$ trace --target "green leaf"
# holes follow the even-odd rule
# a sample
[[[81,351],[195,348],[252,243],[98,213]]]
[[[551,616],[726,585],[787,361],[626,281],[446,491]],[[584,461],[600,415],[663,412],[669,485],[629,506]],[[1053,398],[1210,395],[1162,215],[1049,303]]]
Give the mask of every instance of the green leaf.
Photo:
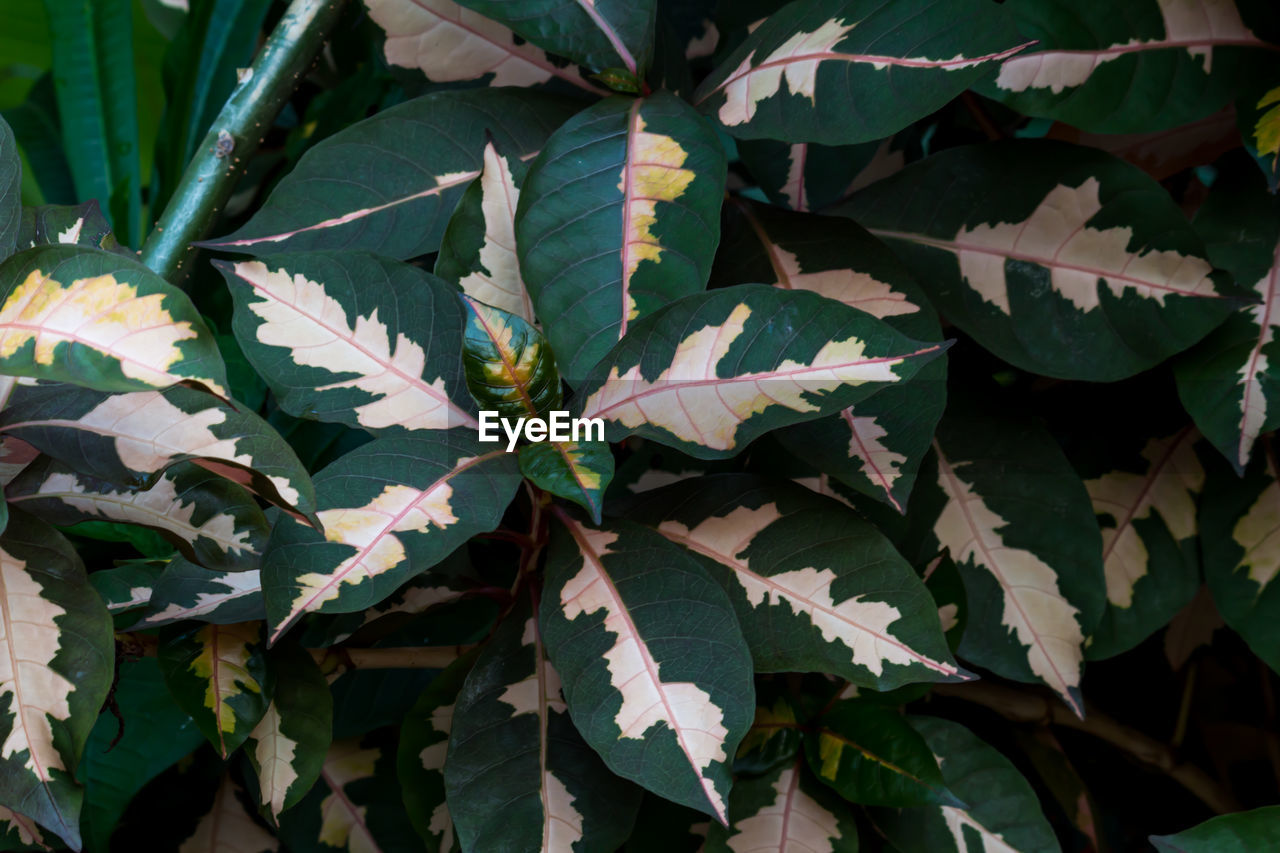
[[[229,406],[213,396],[180,386],[161,391],[108,394],[58,385],[17,388],[8,407],[0,411],[0,428],[21,438],[82,474],[128,487],[146,487],[171,465],[191,460],[286,509],[307,515],[315,510],[314,488],[308,474],[284,440],[257,415]]]
[[[526,178],[516,216],[517,249],[526,286],[567,379],[574,386],[591,377],[588,373],[637,320],[678,298],[704,290],[719,235],[718,214],[725,191],[725,152],[710,126],[686,104],[668,93],[646,98],[611,97],[579,113],[551,136]]]
[[[463,5],[514,30],[517,35],[553,53],[595,70],[604,70],[620,65],[633,75],[643,75],[651,60],[656,0],[577,0],[571,3],[554,0],[463,0]]]
[[[112,568],[94,571],[88,575],[89,583],[102,598],[117,627],[126,627],[137,621],[139,608],[146,607],[150,601],[156,583],[162,572],[163,564],[152,560],[140,560],[120,564]]]
[[[909,721],[934,753],[946,786],[968,806],[943,805],[903,809],[876,809],[871,813],[874,824],[900,853],[966,853],[975,849],[1011,851],[1018,853],[1058,853],[1061,849],[1053,831],[1042,812],[1035,792],[1014,766],[998,752],[957,723],[930,717],[909,717]]]
[[[1209,259],[1217,266],[1228,271],[1240,285],[1258,298],[1258,303],[1238,310],[1196,347],[1174,364],[1179,396],[1201,431],[1240,473],[1248,463],[1257,437],[1280,426],[1280,393],[1280,379],[1268,365],[1280,356],[1280,342],[1275,338],[1280,316],[1274,309],[1280,298],[1280,203],[1262,188],[1253,173],[1243,181],[1226,176],[1216,184],[1194,222],[1208,246]]]
[[[85,520],[103,519],[140,525],[159,531],[182,550],[186,556],[211,569],[228,570],[255,568],[270,532],[264,514],[249,492],[190,461],[169,467],[147,490],[131,490],[75,473],[73,469],[46,457],[28,466],[5,491],[9,501],[54,524],[66,526]]]
[[[1041,426],[1016,417],[991,415],[992,405],[954,399],[939,426],[933,459],[923,470],[909,514],[932,520],[932,538],[957,563],[967,592],[968,622],[958,654],[1006,678],[1048,684],[1079,716],[1084,716],[1080,688],[1084,643],[1103,614],[1106,598],[1102,540],[1088,493],[1055,442]]]
[[[628,838],[642,791],[612,774],[579,735],[569,717],[557,672],[550,666],[530,604],[525,598],[506,616],[477,659],[456,702],[444,776],[451,813],[464,850],[568,850],[613,853]]]
[[[793,762],[802,745],[801,725],[797,720],[795,710],[785,697],[778,697],[771,706],[758,703],[752,725],[742,740],[734,760],[734,772],[737,777],[762,775],[784,763]]]
[[[542,418],[562,405],[561,383],[554,355],[542,334],[531,324],[518,315],[495,308],[464,295],[460,297],[466,317],[462,343],[463,363],[468,389],[481,410],[496,411],[501,418]]]
[[[717,257],[713,283],[768,282],[783,290],[808,290],[874,315],[908,337],[936,341],[943,336],[936,315],[910,274],[887,247],[849,220],[782,211],[736,198],[727,208],[726,238]],[[946,361],[938,358],[925,366],[912,382],[886,388],[869,399],[835,415],[786,428],[776,433],[783,445],[815,467],[863,493],[903,511],[920,464],[945,405]]]
[[[0,117],[0,260],[7,258],[19,244],[18,235],[21,223],[21,207],[22,166],[16,139],[12,130],[5,120]]]
[[[101,391],[132,391],[168,387],[180,382],[195,382],[216,394],[226,396],[226,371],[214,339],[187,296],[136,261],[108,252],[74,246],[41,246],[18,253],[0,266],[0,368],[9,375],[66,381]]]
[[[992,70],[998,61],[1022,49],[1022,43],[1002,7],[973,0],[935,0],[927,6],[876,3],[871,0],[821,0],[817,2],[788,4],[766,19],[700,85],[693,102],[735,136],[840,145],[880,139],[937,110]]]
[[[640,320],[593,370],[594,378],[581,389],[579,406],[582,417],[604,419],[606,439],[616,441],[632,434],[654,439],[700,458],[730,457],[765,431],[840,412],[885,387],[911,379],[926,362],[940,354],[947,344],[915,342],[871,315],[805,290],[788,291],[761,285],[740,285],[686,297]],[[781,326],[796,332],[784,335],[774,331]]]
[[[275,684],[271,702],[262,718],[249,735],[245,748],[257,776],[260,801],[277,820],[281,812],[297,804],[318,780],[331,741],[333,701],[326,678],[307,651],[293,644],[285,644],[271,651],[270,663],[275,673]]]
[[[874,703],[852,699],[837,702],[817,722],[815,731],[806,734],[805,749],[810,769],[825,783],[849,801],[865,805],[898,807],[937,804],[963,806],[946,788],[937,762],[925,741],[897,711]]]
[[[125,257],[133,258],[133,253],[118,243],[109,223],[103,215],[96,201],[91,201],[78,205],[50,205],[23,208],[16,246],[24,249],[42,245],[61,245],[70,244],[106,250]]]
[[[474,535],[496,529],[520,481],[515,458],[503,451],[490,449],[473,438],[453,432],[424,432],[401,438],[380,439],[351,452],[316,475],[319,520],[325,532],[282,517],[275,527],[263,563],[263,587],[273,643],[305,612],[344,613],[362,611],[385,598],[406,580],[432,567]]]
[[[521,473],[535,485],[557,496],[573,501],[586,509],[596,524],[600,521],[604,496],[615,471],[613,454],[608,444],[602,441],[564,442],[548,441],[527,445],[519,450],[519,462]]]
[[[452,287],[434,276],[409,265],[364,253],[310,253],[217,264],[226,279],[236,305],[233,328],[246,357],[271,386],[283,409],[294,416],[343,423],[372,431],[392,429],[417,430],[475,426],[474,407],[464,388],[461,353],[465,316]]]
[[[388,65],[418,69],[432,82],[453,82],[485,79],[492,86],[531,86],[554,80],[560,80],[593,94],[603,94],[602,90],[585,79],[580,68],[556,61],[534,43],[521,39],[508,26],[478,14],[450,0],[364,0],[370,16],[386,33],[384,52]]]
[[[1238,813],[1218,816],[1192,828],[1176,834],[1163,836],[1150,836],[1150,841],[1160,853],[1241,853],[1272,848],[1280,844],[1280,806],[1269,806]]]
[[[155,582],[146,612],[140,615],[135,628],[157,627],[190,619],[198,621],[224,625],[263,619],[266,615],[261,593],[260,574],[258,570],[219,572],[206,569],[179,556],[171,559]]]
[[[23,185],[35,185],[34,197],[28,197],[28,203],[54,202],[71,203],[78,199],[67,159],[63,150],[54,83],[52,73],[45,73],[32,85],[25,101],[15,108],[3,110],[3,118],[10,125],[24,158]],[[46,27],[42,8],[37,24],[42,34]],[[13,3],[6,10],[8,23],[13,24]],[[22,0],[28,4],[43,5],[42,0]]]
[[[1280,186],[1280,78],[1272,74],[1261,87],[1254,82],[1246,87],[1236,106],[1238,125],[1247,150],[1254,157],[1266,178],[1269,189],[1274,194]]]
[[[739,157],[766,196],[774,205],[795,211],[817,211],[843,200],[853,191],[857,183],[866,180],[865,174],[875,174],[873,165],[878,155],[902,160],[902,152],[889,152],[889,141],[875,141],[848,146],[827,146],[804,142],[788,143],[771,139],[738,139],[736,143]]]
[[[857,853],[859,848],[856,822],[849,806],[818,783],[807,773],[802,761],[783,765],[758,778],[737,780],[729,802],[730,822],[728,828],[712,825],[704,849],[708,853],[736,853],[740,851],[776,851],[805,850],[824,853]]]
[[[549,548],[539,624],[551,663],[563,678],[565,698],[577,729],[613,772],[677,802],[726,820],[732,757],[749,726],[754,700],[749,652],[726,596],[693,558],[651,530],[623,520],[601,528],[590,528],[557,509]]]
[[[224,625],[211,624],[201,625],[179,624],[167,627],[161,633],[158,659],[173,700],[193,719],[201,732],[224,759],[244,743],[265,714],[272,697],[273,679],[266,660],[262,623],[254,621]]]
[[[516,249],[515,218],[521,190],[529,167],[519,159],[500,152],[491,138],[485,146],[482,172],[463,193],[445,231],[434,269],[436,275],[459,287],[475,300],[516,315],[531,323],[535,322],[532,304],[520,271]]]
[[[487,133],[503,151],[521,158],[537,152],[555,128],[577,108],[575,103],[521,89],[472,89],[433,93],[384,110],[333,135],[315,145],[283,179],[246,225],[229,236],[204,244],[224,250],[256,254],[327,249],[367,250],[398,259],[411,258],[438,250],[451,211],[468,184],[481,173]]]
[[[751,475],[713,475],[646,493],[631,506],[628,517],[654,525],[668,539],[687,548],[725,589],[738,615],[758,671],[813,671],[833,673],[863,686],[886,691],[910,682],[964,680],[966,674],[954,663],[941,632],[935,603],[912,568],[877,530],[845,506],[795,485],[764,480]]]
[[[0,708],[8,733],[0,763],[0,805],[15,810],[62,838],[67,845],[79,849],[82,791],[75,781],[75,773],[97,713],[109,691],[113,673],[112,621],[101,599],[88,583],[83,564],[69,542],[51,527],[13,509],[0,543],[0,597],[5,603],[0,618],[4,654],[0,661]]]
[[[905,260],[940,312],[997,356],[1024,370],[1058,378],[1103,381],[1120,379],[1146,369],[1201,339],[1239,305],[1224,278],[1213,273],[1202,243],[1164,189],[1137,168],[1097,150],[1043,140],[1016,140],[944,150],[858,193],[840,209],[885,241]]]
[[[1219,2],[1212,0],[1131,0],[1121,6],[1102,0],[1014,0],[1004,5],[1020,32],[1035,41],[1027,50],[1003,62],[998,75],[979,82],[975,90],[1026,115],[1051,118],[1097,133],[1128,133],[1160,130],[1203,118],[1229,101],[1234,85],[1247,70],[1250,50],[1266,46],[1243,22],[1234,0]]]

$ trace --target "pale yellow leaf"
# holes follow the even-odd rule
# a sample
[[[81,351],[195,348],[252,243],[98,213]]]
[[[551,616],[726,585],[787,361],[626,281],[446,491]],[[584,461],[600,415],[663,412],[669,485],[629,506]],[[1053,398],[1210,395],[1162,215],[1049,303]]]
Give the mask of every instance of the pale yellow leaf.
[[[203,705],[212,712],[219,735],[219,745],[225,758],[227,752],[222,735],[235,731],[236,725],[235,713],[230,703],[231,699],[247,691],[261,693],[262,687],[249,671],[248,666],[254,652],[253,646],[259,643],[260,622],[245,622],[229,625],[206,625],[197,630],[194,640],[201,644],[201,650],[190,666],[191,671],[206,683]]]

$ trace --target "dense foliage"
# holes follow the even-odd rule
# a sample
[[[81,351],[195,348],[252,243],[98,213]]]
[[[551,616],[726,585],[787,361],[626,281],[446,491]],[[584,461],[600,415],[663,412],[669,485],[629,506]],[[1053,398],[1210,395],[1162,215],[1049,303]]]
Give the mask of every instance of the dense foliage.
[[[226,852],[765,851],[1254,851],[1280,849],[1280,478],[1272,432],[1280,423],[1280,200],[1280,6],[1267,0],[390,0],[189,0],[8,0],[0,18],[0,673],[0,849]],[[483,441],[489,411],[525,425],[563,411],[589,429],[579,436]]]

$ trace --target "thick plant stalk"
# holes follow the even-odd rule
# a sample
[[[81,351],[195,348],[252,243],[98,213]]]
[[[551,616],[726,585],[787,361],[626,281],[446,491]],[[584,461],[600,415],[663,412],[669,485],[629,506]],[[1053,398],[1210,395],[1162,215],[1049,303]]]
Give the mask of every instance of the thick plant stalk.
[[[191,243],[203,238],[232,193],[246,165],[273,120],[294,89],[338,19],[344,0],[293,0],[229,98],[184,173],[155,229],[148,237],[141,251],[142,261],[154,271],[172,282],[180,280],[190,269],[184,267],[195,250]]]

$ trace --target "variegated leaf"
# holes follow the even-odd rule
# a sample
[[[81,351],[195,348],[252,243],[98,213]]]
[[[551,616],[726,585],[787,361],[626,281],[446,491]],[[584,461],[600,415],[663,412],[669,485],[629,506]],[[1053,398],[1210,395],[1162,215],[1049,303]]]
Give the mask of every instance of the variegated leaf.
[[[871,315],[806,290],[787,291],[761,285],[739,285],[687,297],[637,322],[627,336],[594,368],[595,377],[580,391],[582,417],[604,419],[606,439],[618,440],[635,433],[702,458],[730,457],[765,431],[840,412],[882,388],[911,379],[924,364],[941,353],[947,345],[914,341]],[[780,323],[797,332],[786,336],[768,333]]]
[[[465,320],[462,345],[463,363],[468,390],[482,410],[495,411],[503,418],[542,418],[551,410],[560,409],[562,399],[561,382],[554,355],[542,334],[531,324],[518,315],[482,303],[464,294],[460,299],[464,308]]]
[[[14,509],[0,542],[0,710],[0,730],[7,732],[0,748],[0,806],[15,810],[61,838],[70,847],[79,849],[82,794],[74,775],[89,733],[112,683],[114,653],[110,615],[88,582],[82,562],[69,542],[46,524]]]
[[[345,613],[362,611],[385,598],[404,581],[438,563],[473,535],[496,528],[520,481],[515,457],[455,431],[421,433],[407,437],[379,439],[346,455],[316,475],[319,520],[324,532],[284,518],[275,525],[263,565],[263,587],[273,643],[303,614],[311,612]]]
[[[516,250],[515,219],[518,202],[528,169],[526,163],[499,150],[491,138],[485,145],[483,171],[463,193],[446,229],[434,269],[436,275],[458,286],[473,299],[518,316],[530,323],[535,322],[532,303],[521,274]]]
[[[89,583],[102,598],[117,627],[127,627],[137,621],[139,609],[148,605],[156,583],[164,567],[162,562],[150,560],[139,560],[119,564],[109,569],[99,569],[89,574]]]
[[[222,779],[209,810],[200,820],[191,836],[184,840],[178,849],[180,853],[275,853],[279,848],[279,842],[269,831],[254,820],[241,798],[243,792],[228,772]]]
[[[419,69],[433,82],[467,81],[487,78],[492,86],[531,86],[557,78],[590,92],[601,93],[601,89],[587,81],[577,67],[556,62],[534,44],[520,40],[508,27],[449,0],[364,0],[370,16],[387,34],[384,51],[388,64]]]
[[[43,245],[75,245],[98,248],[131,258],[133,253],[118,243],[107,220],[103,215],[96,200],[91,200],[81,205],[48,205],[24,208],[17,238],[17,245],[21,250]]]
[[[824,0],[786,5],[759,24],[700,86],[693,102],[735,136],[840,145],[881,139],[938,109],[993,69],[998,61],[1018,52],[1023,44],[1001,7],[971,0],[932,0],[927,5],[877,3],[872,0]]]
[[[786,697],[780,696],[770,705],[762,703],[757,705],[752,725],[743,739],[734,760],[735,775],[739,777],[761,775],[783,764],[794,763],[802,745],[802,725],[797,719],[795,709]]]
[[[0,262],[14,252],[20,227],[22,204],[22,165],[18,145],[13,132],[8,123],[0,117]]]
[[[227,404],[210,395],[180,386],[163,391],[109,394],[59,385],[19,386],[0,415],[0,430],[17,436],[81,474],[131,488],[147,487],[172,465],[189,460],[290,511],[308,515],[315,510],[314,488],[307,472],[283,438],[258,416]]]
[[[575,116],[552,135],[526,178],[516,219],[517,250],[524,279],[566,378],[574,386],[589,378],[589,371],[638,320],[677,298],[704,290],[719,234],[718,214],[725,188],[725,152],[709,126],[686,104],[668,93],[641,99],[617,97],[600,102]]]
[[[732,757],[749,726],[754,700],[749,651],[725,594],[692,557],[651,530],[627,521],[616,521],[603,528],[587,527],[557,508],[547,562],[539,625],[550,661],[563,678],[565,698],[577,729],[613,772],[677,802],[726,821]]]
[[[434,276],[409,265],[363,253],[321,253],[317,252],[219,264],[236,304],[233,328],[246,356],[272,387],[283,409],[295,416],[342,423],[375,431],[397,429],[413,431],[477,425],[463,382],[461,357],[464,317],[453,288]]]
[[[876,156],[883,149],[887,155],[890,141],[874,141],[848,146],[827,146],[805,142],[789,143],[772,139],[736,140],[740,158],[770,202],[781,207],[800,212],[820,210],[844,199],[855,189],[869,182],[864,173],[873,174],[878,178],[887,175],[867,171],[878,165]],[[903,160],[902,152],[892,152],[895,160]]]
[[[874,825],[902,853],[969,853],[978,849],[987,853],[1060,853],[1061,847],[1040,806],[1036,793],[1014,766],[1003,755],[957,723],[930,717],[909,717],[909,722],[923,737],[933,753],[946,785],[966,806],[945,804],[911,809],[875,809],[870,812]]]
[[[650,62],[655,16],[656,0],[574,0],[568,3],[557,0],[463,0],[463,4],[490,19],[504,23],[529,42],[594,70],[623,69],[633,77],[642,78]]]
[[[281,836],[292,849],[313,849],[345,851],[349,853],[372,853],[389,848],[395,850],[421,849],[410,835],[393,832],[394,828],[385,822],[374,823],[372,812],[393,810],[403,822],[403,809],[395,788],[384,784],[390,756],[377,745],[363,745],[358,738],[334,741],[324,758],[320,776],[321,780],[299,806],[284,812],[281,822]]]
[[[221,396],[226,396],[226,370],[213,337],[187,296],[136,261],[96,249],[58,245],[26,249],[0,265],[0,368],[9,375],[64,381],[103,391],[133,391],[166,387],[182,382],[195,383]]]
[[[1177,362],[1175,367],[1179,396],[1201,431],[1240,473],[1249,462],[1257,437],[1280,426],[1280,379],[1270,362],[1280,357],[1280,342],[1276,334],[1280,321],[1280,225],[1280,203],[1258,185],[1255,173],[1239,177],[1223,175],[1198,213],[1194,224],[1207,243],[1211,262],[1231,273],[1239,284],[1249,289],[1259,302],[1236,311],[1206,339]]]
[[[801,762],[783,764],[760,777],[737,780],[729,802],[729,827],[711,826],[704,850],[709,853],[788,853],[795,850],[810,853],[857,853],[859,848],[856,822],[850,806],[813,779]]]
[[[662,535],[690,550],[725,589],[737,613],[758,671],[827,671],[869,688],[888,690],[910,682],[963,680],[965,675],[952,658],[941,632],[935,603],[911,567],[875,528],[844,506],[794,485],[726,473],[645,493],[632,507],[628,516],[655,526]]]
[[[470,89],[429,94],[382,111],[317,143],[280,182],[246,225],[227,237],[208,243],[223,250],[256,254],[327,249],[367,250],[402,260],[437,251],[449,216],[465,188],[481,173],[487,134],[510,156],[525,157],[539,150],[552,130],[577,109],[577,103],[522,89]]]
[[[264,715],[251,732],[246,743],[246,752],[257,775],[259,799],[277,821],[282,811],[297,804],[317,782],[331,740],[333,701],[326,678],[307,651],[297,646],[286,644],[271,651],[271,664],[276,674],[272,699]]]
[[[1120,379],[1150,367],[1201,339],[1233,310],[1236,291],[1210,266],[1202,243],[1164,189],[1136,168],[1100,151],[1046,140],[1016,140],[944,150],[858,193],[840,209],[897,250],[941,312],[990,351],[1022,369],[1054,377],[1100,381]]]
[[[200,625],[180,624],[167,627],[162,631],[158,656],[165,679],[175,702],[196,722],[197,726],[222,757],[226,758],[241,745],[264,716],[272,697],[273,678],[266,662],[263,623],[254,621],[224,625],[212,624]]]
[[[1262,85],[1251,85],[1246,88],[1236,107],[1239,127],[1246,148],[1255,159],[1266,177],[1268,187],[1274,194],[1280,186],[1280,75],[1274,74],[1261,79]]]
[[[1086,656],[1092,659],[1103,659],[1128,650],[1168,623],[1192,599],[1200,585],[1196,514],[1197,499],[1204,485],[1205,473],[1193,448],[1200,435],[1190,426],[1172,435],[1147,440],[1139,456],[1141,463],[1119,466],[1084,480],[1102,531],[1107,604],[1101,620],[1087,641]],[[1116,442],[1114,433],[1107,441]]]
[[[180,557],[173,557],[156,580],[149,599],[149,607],[136,623],[135,628],[157,627],[187,620],[227,625],[264,619],[266,614],[262,598],[259,570],[221,572],[211,571]]]
[[[0,848],[8,851],[17,850],[52,850],[38,825],[27,817],[0,805]]]
[[[967,594],[968,622],[958,654],[1009,679],[1045,682],[1081,717],[1084,712],[1080,689],[1084,642],[1101,618],[1106,600],[1102,541],[1088,493],[1053,439],[1038,425],[980,412],[976,401],[952,401],[939,427],[933,459],[921,472],[921,485],[932,474],[931,487],[911,507],[923,517],[933,518],[932,533],[939,547],[948,551],[960,570]]]
[[[456,701],[444,777],[451,812],[463,850],[557,850],[612,853],[628,838],[642,790],[613,775],[579,735],[569,717],[558,675],[548,661],[533,611],[526,598],[508,613],[477,659]]]
[[[1003,61],[999,74],[978,83],[976,90],[1024,114],[1053,118],[1084,129],[1107,134],[1167,128],[1203,117],[1227,103],[1250,58],[1248,50],[1268,47],[1242,19],[1235,0],[1130,0],[1120,5],[1102,0],[1015,0],[1005,4],[1019,31],[1036,41],[1028,50]]]
[[[1247,853],[1254,850],[1270,849],[1280,845],[1280,806],[1267,806],[1247,811],[1218,816],[1196,826],[1173,835],[1150,836],[1149,840],[1159,853]]]
[[[0,486],[6,487],[40,455],[38,449],[26,442],[13,436],[0,436]]]
[[[8,501],[54,524],[69,525],[86,520],[102,519],[140,525],[159,531],[200,564],[219,571],[254,568],[270,534],[265,517],[249,492],[190,461],[169,467],[148,489],[132,490],[79,474],[65,465],[45,457],[28,467],[6,490]]]
[[[767,282],[786,290],[809,290],[878,317],[903,334],[918,340],[938,340],[943,336],[936,315],[910,274],[885,246],[852,222],[832,217],[805,216],[738,199],[727,208],[726,236],[718,255],[712,283]],[[776,434],[784,445],[821,471],[870,496],[903,511],[920,464],[945,405],[946,361],[938,358],[924,366],[911,383],[886,388],[861,404],[832,416],[783,429]]]
[[[1276,671],[1280,672],[1280,569],[1280,484],[1272,454],[1267,454],[1247,468],[1242,480],[1220,465],[1209,465],[1198,515],[1206,581],[1223,620],[1246,641],[1255,654]]]
[[[566,442],[549,441],[526,445],[519,452],[520,472],[535,485],[553,494],[575,502],[588,511],[594,522],[599,523],[605,494],[614,474],[614,457],[608,444],[601,441]]]

